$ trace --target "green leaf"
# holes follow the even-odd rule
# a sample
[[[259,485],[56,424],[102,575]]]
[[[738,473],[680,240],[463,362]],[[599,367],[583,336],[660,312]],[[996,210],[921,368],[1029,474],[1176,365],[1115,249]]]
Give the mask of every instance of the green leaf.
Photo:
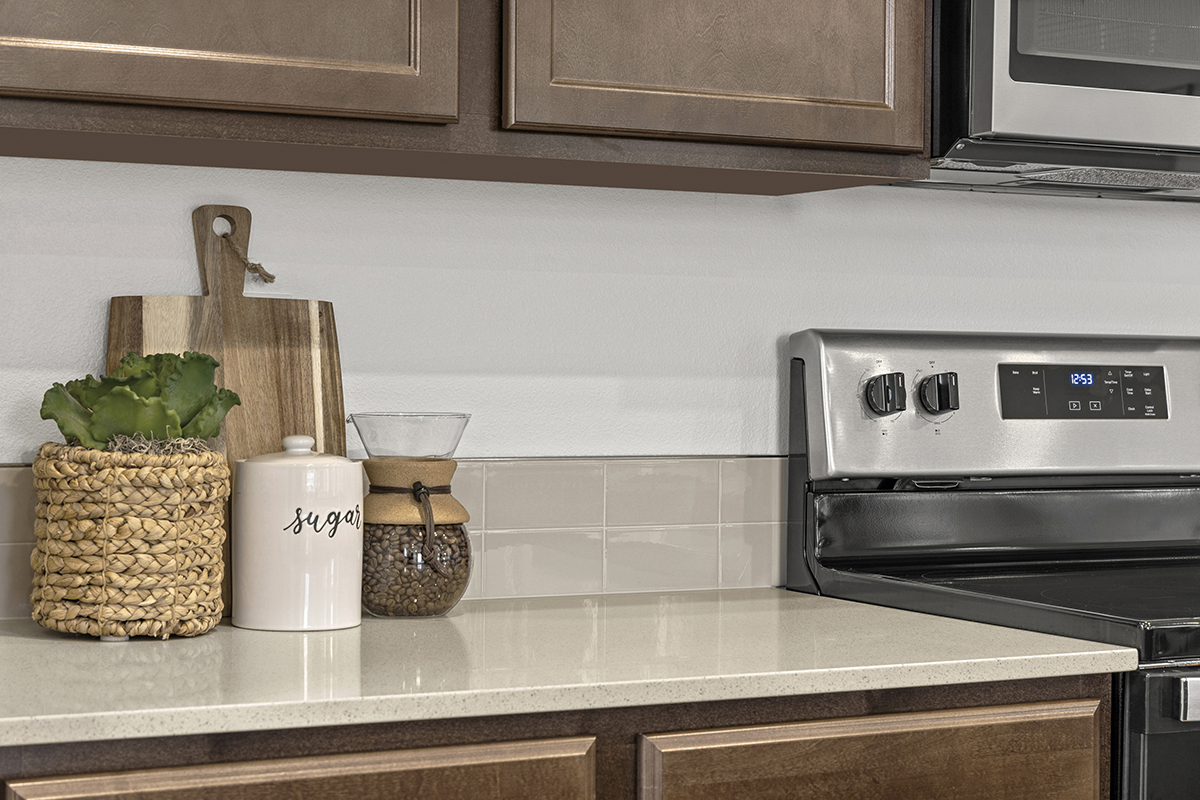
[[[214,377],[218,362],[210,355],[192,352],[186,352],[181,359],[177,359],[173,372],[165,377],[163,384],[162,397],[167,406],[176,412],[185,428],[197,414],[210,403],[217,393]]]
[[[178,357],[173,354],[156,354],[145,357],[130,351],[108,377],[118,381],[117,385],[128,385],[139,397],[148,398],[161,396],[164,382],[163,369],[164,356],[171,356],[168,366],[173,370]]]
[[[99,399],[107,395],[118,386],[128,386],[141,396],[157,396],[159,393],[155,387],[150,387],[149,394],[144,394],[136,384],[140,379],[136,377],[119,377],[114,374],[97,379],[89,375],[83,380],[72,381],[65,385],[67,389],[85,408],[93,409]]]
[[[114,377],[133,377],[155,372],[155,367],[149,358],[130,351],[121,360],[118,365],[110,374]]]
[[[42,419],[53,419],[68,444],[77,440],[82,446],[103,450],[107,441],[99,442],[92,437],[89,426],[93,415],[68,390],[63,384],[55,383],[44,395],[40,413]]]
[[[219,389],[207,405],[198,412],[184,428],[182,433],[183,437],[206,439],[216,437],[220,432],[220,425],[227,413],[236,405],[240,405],[240,399],[237,394],[227,389]]]
[[[68,381],[64,387],[67,392],[84,407],[90,409],[95,399],[108,391],[108,389],[101,390],[101,381],[88,374],[85,378]],[[54,384],[59,387],[62,384]]]
[[[178,370],[181,360],[180,356],[174,353],[159,353],[145,357],[152,363],[154,372],[158,379],[160,386],[165,386],[167,379]]]
[[[99,399],[93,408],[91,427],[92,440],[106,443],[114,436],[120,434],[131,436],[139,432],[149,439],[160,439],[177,438],[180,434],[181,426],[178,415],[165,404],[161,398],[141,398],[126,386],[116,386],[109,394]]]
[[[178,438],[182,435],[209,438],[219,435],[220,425],[228,411],[241,400],[231,391],[217,389],[214,383],[215,371],[219,365],[211,356],[201,353],[158,353],[144,356],[131,352],[124,357],[110,375],[97,379],[90,375],[63,385],[56,383],[43,399],[42,418],[55,420],[68,442],[77,441],[89,447],[103,450],[111,436],[141,434],[150,439]]]

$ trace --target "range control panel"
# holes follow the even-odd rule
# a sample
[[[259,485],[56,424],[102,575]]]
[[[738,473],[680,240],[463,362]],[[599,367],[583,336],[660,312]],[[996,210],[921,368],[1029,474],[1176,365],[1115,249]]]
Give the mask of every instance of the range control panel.
[[[1133,366],[1008,363],[999,365],[999,379],[1001,414],[1004,419],[1168,419],[1165,372],[1163,366]]]
[[[794,446],[806,448],[812,478],[906,477],[984,480],[992,476],[1047,474],[1200,474],[1200,338],[873,331],[809,329],[791,336],[793,407],[789,429],[804,432]]]

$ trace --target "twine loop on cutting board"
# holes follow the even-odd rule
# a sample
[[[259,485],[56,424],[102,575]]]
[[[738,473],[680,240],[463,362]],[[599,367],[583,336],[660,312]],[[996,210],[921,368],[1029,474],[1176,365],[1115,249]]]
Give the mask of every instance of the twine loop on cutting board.
[[[225,233],[220,236],[223,243],[228,244],[234,253],[242,264],[246,271],[258,277],[265,283],[272,283],[276,280],[276,276],[266,270],[261,264],[249,261],[246,251],[233,241],[230,233]]]

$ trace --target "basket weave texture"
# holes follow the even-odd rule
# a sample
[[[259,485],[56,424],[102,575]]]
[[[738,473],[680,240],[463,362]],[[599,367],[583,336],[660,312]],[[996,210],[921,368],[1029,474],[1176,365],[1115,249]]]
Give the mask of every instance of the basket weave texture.
[[[33,465],[38,504],[35,525],[37,544],[31,558],[34,575],[32,595],[33,617],[40,625],[57,631],[100,636],[195,636],[211,630],[221,619],[225,504],[230,492],[230,470],[223,455],[217,452],[181,455],[124,454],[53,443],[42,444]]]

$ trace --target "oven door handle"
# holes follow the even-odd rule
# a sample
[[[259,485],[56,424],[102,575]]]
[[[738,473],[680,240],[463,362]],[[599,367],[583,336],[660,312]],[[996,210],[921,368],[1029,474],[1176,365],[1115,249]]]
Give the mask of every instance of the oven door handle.
[[[1200,677],[1178,678],[1180,704],[1179,705],[1179,720],[1186,722],[1195,722],[1200,721]]]

